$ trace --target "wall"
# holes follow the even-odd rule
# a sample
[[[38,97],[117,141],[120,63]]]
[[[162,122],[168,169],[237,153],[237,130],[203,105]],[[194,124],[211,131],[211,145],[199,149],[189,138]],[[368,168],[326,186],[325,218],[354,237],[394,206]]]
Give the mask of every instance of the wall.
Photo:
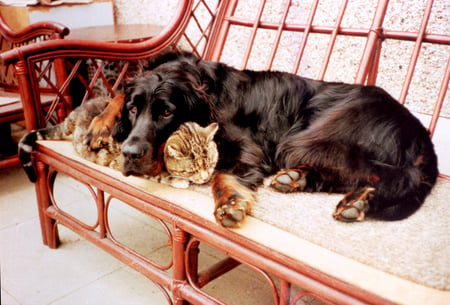
[[[118,24],[143,24],[147,23],[154,24],[163,25],[167,24],[173,14],[178,2],[177,0],[114,0],[115,19]]]
[[[432,110],[450,53],[450,46],[434,46],[425,43],[422,47],[407,101],[407,106],[414,111],[430,114]],[[385,41],[377,83],[391,93],[394,97],[398,97],[414,46],[414,42]],[[177,2],[176,0],[114,0],[116,23],[150,23],[165,24],[169,21]],[[325,78],[327,80],[353,82],[365,40],[360,38],[347,37],[337,40]],[[384,23],[385,28],[416,32],[420,25],[421,17],[425,7],[426,0],[391,0]],[[320,60],[326,49],[328,41],[320,35],[313,35],[309,40],[299,72],[303,76],[316,78],[321,67]],[[343,26],[360,27],[369,27],[372,20],[366,16],[372,16],[377,4],[377,0],[351,0],[347,7],[347,14],[343,21]],[[428,30],[434,33],[450,33],[450,0],[435,0],[429,23]],[[302,38],[297,35],[285,36],[281,42],[283,46],[276,58],[274,68],[282,70],[290,71],[295,52]],[[239,68],[242,61],[240,57],[246,46],[238,41],[247,34],[244,30],[235,31],[231,30],[229,35],[230,41],[225,48],[221,59]],[[270,49],[268,45],[273,39],[273,32],[258,32],[248,67],[255,69],[264,69],[266,63],[258,59]],[[326,25],[333,24],[340,7],[340,1],[330,0],[320,0],[318,10],[318,17],[314,20],[314,24]],[[309,7],[311,0],[293,0],[289,18],[306,18],[305,8]],[[268,1],[266,12],[262,19],[279,19],[282,13],[281,8],[283,1]],[[255,16],[259,0],[239,1],[238,10],[244,15]],[[447,95],[442,114],[450,118],[450,103]]]

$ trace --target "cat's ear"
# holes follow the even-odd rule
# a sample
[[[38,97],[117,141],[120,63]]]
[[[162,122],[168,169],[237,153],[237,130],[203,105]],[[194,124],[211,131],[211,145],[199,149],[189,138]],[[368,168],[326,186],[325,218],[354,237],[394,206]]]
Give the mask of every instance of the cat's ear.
[[[178,149],[172,145],[171,144],[167,146],[166,149],[165,153],[169,156],[173,158],[181,157],[182,155]]]
[[[218,123],[214,123],[216,122],[212,123],[206,127],[205,126],[205,131],[206,137],[208,141],[212,141],[215,135],[218,130],[219,126]]]

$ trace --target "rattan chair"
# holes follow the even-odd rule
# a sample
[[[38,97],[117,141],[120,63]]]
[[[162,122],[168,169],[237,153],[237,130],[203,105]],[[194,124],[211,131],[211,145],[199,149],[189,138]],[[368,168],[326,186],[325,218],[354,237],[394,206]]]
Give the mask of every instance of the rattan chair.
[[[5,170],[19,165],[19,161],[17,155],[17,149],[16,144],[11,135],[11,123],[24,119],[23,108],[21,101],[18,84],[13,64],[2,64],[0,67],[0,170]],[[1,52],[3,52],[26,45],[40,42],[51,39],[60,39],[69,34],[69,29],[61,24],[50,22],[38,22],[28,26],[16,32],[10,28],[0,14],[0,40]],[[49,97],[54,95],[51,93],[46,94],[46,88],[42,88],[42,101],[44,105],[48,105]],[[46,72],[48,77],[52,77],[53,69]]]

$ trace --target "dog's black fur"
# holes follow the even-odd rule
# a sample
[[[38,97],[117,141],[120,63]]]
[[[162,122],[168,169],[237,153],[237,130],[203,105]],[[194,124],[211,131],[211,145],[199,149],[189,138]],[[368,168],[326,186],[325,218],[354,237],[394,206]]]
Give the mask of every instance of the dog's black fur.
[[[305,191],[350,192],[366,187],[375,189],[367,199],[369,208],[366,214],[376,218],[394,220],[406,218],[419,208],[435,183],[438,173],[436,156],[427,131],[413,115],[381,88],[376,87],[317,81],[282,72],[258,72],[247,70],[241,71],[220,63],[201,60],[190,54],[182,53],[169,53],[150,64],[149,70],[136,78],[128,85],[122,117],[115,131],[116,139],[123,140],[124,174],[156,175],[161,168],[161,157],[160,148],[169,136],[183,122],[194,121],[204,126],[212,122],[218,122],[220,127],[215,139],[218,145],[220,158],[217,169],[236,177],[238,182],[249,189],[254,190],[262,183],[263,177],[281,170],[306,166],[307,171]],[[216,200],[224,194],[215,194]]]

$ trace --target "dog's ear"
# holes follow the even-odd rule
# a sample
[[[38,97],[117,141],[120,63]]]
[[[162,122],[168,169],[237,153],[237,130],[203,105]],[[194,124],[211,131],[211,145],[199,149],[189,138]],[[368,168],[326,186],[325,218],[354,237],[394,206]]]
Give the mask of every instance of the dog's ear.
[[[131,124],[129,120],[127,114],[126,116],[122,116],[120,120],[115,125],[112,131],[112,135],[115,140],[120,143],[124,141],[128,136],[131,131]]]
[[[209,89],[208,82],[205,80],[199,77],[198,75],[188,74],[188,78],[190,81],[190,85],[194,94],[196,99],[209,103],[210,96],[208,93]]]
[[[208,85],[203,80],[197,71],[183,71],[183,77],[182,77],[184,86],[179,86],[180,82],[179,81],[177,86],[181,91],[180,93],[185,102],[184,104],[186,108],[185,111],[190,114],[184,116],[189,119],[187,120],[196,122],[203,126],[204,126],[210,123],[211,104],[211,100],[212,96],[208,92]]]

